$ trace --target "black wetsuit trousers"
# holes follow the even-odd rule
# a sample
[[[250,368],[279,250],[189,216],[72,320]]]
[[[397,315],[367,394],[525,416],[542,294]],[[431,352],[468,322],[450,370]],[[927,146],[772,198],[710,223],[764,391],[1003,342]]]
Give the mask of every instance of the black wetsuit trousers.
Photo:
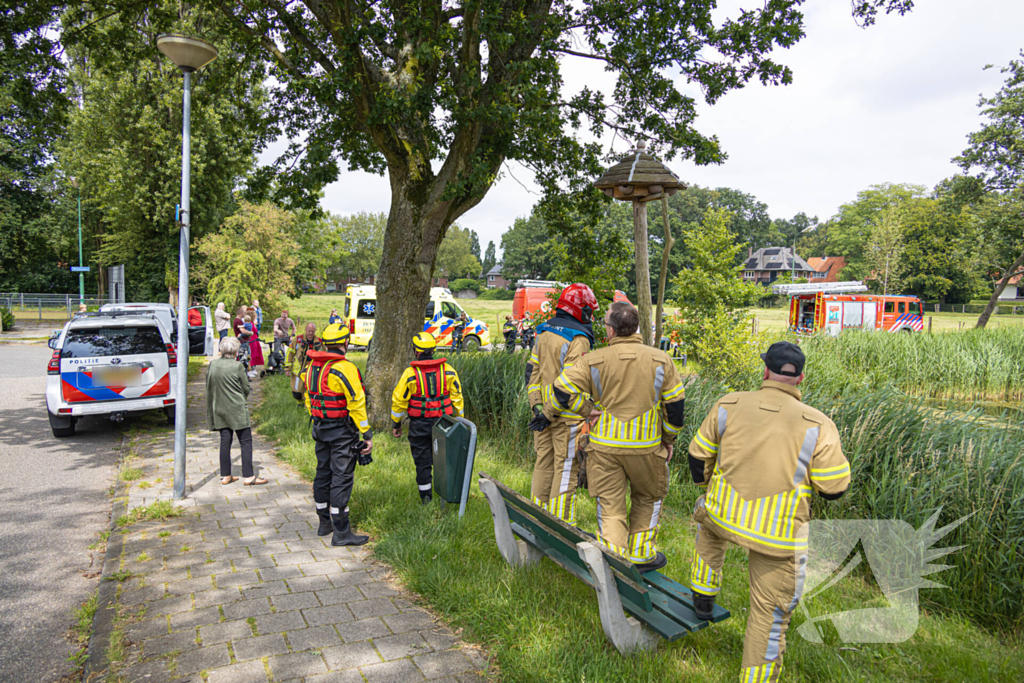
[[[420,494],[424,495],[431,491],[433,454],[432,445],[432,428],[439,418],[409,417],[409,440],[413,459],[415,464],[417,486]]]
[[[359,442],[360,438],[350,420],[345,423],[323,423],[313,425],[312,434],[314,439],[317,464],[313,485],[313,495],[319,509],[324,503],[329,503],[331,513],[336,516],[346,512],[351,495],[356,464],[355,444]]]

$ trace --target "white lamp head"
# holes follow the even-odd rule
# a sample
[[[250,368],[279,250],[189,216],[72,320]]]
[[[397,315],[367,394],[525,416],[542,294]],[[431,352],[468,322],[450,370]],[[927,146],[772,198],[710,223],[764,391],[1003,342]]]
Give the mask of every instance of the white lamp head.
[[[157,48],[176,65],[184,71],[189,72],[195,71],[207,65],[216,59],[218,55],[218,51],[216,47],[205,41],[190,37],[168,34],[163,34],[157,37]]]

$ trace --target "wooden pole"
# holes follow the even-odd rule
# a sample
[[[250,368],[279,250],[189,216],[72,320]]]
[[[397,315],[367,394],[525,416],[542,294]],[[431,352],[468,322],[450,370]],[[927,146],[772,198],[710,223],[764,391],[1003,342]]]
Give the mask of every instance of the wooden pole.
[[[663,195],[661,199],[664,228],[664,239],[662,260],[660,273],[658,301],[655,322],[656,328],[654,344],[659,345],[662,338],[663,326],[662,320],[667,279],[667,271],[670,251],[675,243],[671,233],[669,220],[667,195]]]
[[[638,199],[633,200],[634,228],[635,267],[637,291],[640,332],[645,345],[652,346],[651,307],[652,300],[650,286],[647,211],[647,205]]]
[[[932,316],[928,316],[928,332],[930,336],[932,333]]]

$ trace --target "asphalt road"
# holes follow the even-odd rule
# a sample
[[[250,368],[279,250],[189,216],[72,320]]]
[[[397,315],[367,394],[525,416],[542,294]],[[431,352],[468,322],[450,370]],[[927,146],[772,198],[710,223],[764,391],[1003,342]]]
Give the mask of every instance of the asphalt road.
[[[46,364],[52,352],[44,345],[0,345],[0,548],[0,682],[53,682],[73,670],[66,660],[73,649],[66,635],[73,621],[72,611],[95,592],[100,578],[86,578],[102,569],[102,555],[87,548],[109,524],[111,502],[107,493],[114,481],[117,451],[121,441],[121,429],[106,418],[81,419],[74,437],[56,440],[50,432],[45,405]]]

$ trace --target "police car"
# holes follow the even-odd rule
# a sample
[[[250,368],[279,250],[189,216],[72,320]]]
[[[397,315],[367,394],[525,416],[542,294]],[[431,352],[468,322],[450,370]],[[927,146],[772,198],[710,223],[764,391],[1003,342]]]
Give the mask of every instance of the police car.
[[[116,420],[123,419],[125,414],[150,410],[162,410],[172,424],[175,416],[176,382],[173,370],[179,362],[170,333],[155,314],[124,311],[108,311],[77,316],[49,339],[49,347],[54,350],[47,369],[46,403],[50,426],[54,437],[74,436],[77,420],[84,416],[107,415]]]

